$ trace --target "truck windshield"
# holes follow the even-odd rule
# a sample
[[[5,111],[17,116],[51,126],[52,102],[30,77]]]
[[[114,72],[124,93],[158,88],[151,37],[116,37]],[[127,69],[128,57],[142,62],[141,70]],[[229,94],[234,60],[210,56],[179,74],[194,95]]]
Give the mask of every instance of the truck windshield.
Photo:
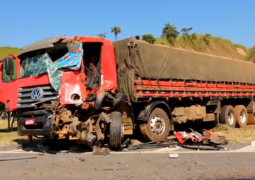
[[[44,54],[38,54],[34,56],[28,56],[24,57],[21,61],[20,76],[20,78],[28,77],[32,77],[40,75],[45,74],[47,73],[46,64],[47,61],[53,62],[52,61],[50,57],[47,53],[42,53]]]

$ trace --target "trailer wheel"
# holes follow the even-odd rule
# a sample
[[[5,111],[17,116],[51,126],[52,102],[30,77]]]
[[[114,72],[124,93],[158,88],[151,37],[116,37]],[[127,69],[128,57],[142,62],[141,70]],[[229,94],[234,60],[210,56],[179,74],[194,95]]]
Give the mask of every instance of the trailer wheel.
[[[242,105],[239,105],[235,106],[235,113],[237,121],[238,126],[241,127],[245,127],[247,125],[248,121],[248,116],[247,109]]]
[[[155,108],[151,113],[150,115],[147,123],[140,124],[140,130],[144,138],[149,141],[155,141],[166,140],[169,134],[170,128],[170,121],[167,114],[166,113],[163,109],[159,108]]]
[[[236,118],[235,111],[233,107],[234,106],[228,105],[226,105],[222,107],[220,117],[220,123],[229,125],[231,127],[235,128],[236,124]]]
[[[112,122],[110,123],[109,132],[109,148],[116,151],[121,149],[122,139],[123,134],[122,129],[121,117],[121,113],[116,111],[115,111],[111,113],[110,118]]]

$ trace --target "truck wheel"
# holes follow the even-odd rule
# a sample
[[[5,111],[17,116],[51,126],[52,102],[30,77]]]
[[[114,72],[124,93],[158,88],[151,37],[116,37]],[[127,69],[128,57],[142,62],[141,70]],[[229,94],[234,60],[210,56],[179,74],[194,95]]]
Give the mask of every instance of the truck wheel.
[[[121,114],[120,112],[115,111],[111,113],[110,118],[112,122],[110,123],[109,134],[109,148],[113,150],[120,150],[121,148],[123,132],[122,131]]]
[[[234,106],[228,105],[226,105],[222,107],[220,117],[220,123],[229,125],[231,127],[235,128],[236,124],[236,118],[235,111],[233,107]]]
[[[167,114],[166,113],[163,109],[159,108],[155,108],[151,113],[149,117],[148,122],[143,124],[140,124],[140,130],[144,138],[149,141],[155,141],[166,140],[169,134],[170,128],[170,121]]]
[[[246,126],[248,122],[248,118],[247,109],[242,105],[239,105],[235,106],[235,114],[237,121],[238,126],[240,127],[244,127]]]

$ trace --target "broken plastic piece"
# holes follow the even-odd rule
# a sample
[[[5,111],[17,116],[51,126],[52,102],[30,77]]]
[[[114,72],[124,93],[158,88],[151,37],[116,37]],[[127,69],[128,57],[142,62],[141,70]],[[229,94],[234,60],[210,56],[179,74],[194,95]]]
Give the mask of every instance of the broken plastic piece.
[[[169,158],[178,158],[179,156],[179,154],[169,154]]]

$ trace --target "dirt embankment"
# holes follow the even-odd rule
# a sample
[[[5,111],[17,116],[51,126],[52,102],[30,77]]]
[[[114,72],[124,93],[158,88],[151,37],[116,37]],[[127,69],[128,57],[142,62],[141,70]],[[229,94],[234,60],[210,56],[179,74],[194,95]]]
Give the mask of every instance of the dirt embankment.
[[[235,59],[246,60],[252,61],[255,57],[255,47],[250,49],[249,49],[242,45],[233,43],[230,40],[212,36],[208,37],[204,35],[195,34],[195,36],[192,35],[188,36],[179,36],[174,42],[174,44],[170,44],[166,39],[160,39],[160,38],[156,40],[155,44],[160,44],[167,45],[179,48],[182,48],[190,51],[194,51],[211,54],[221,56],[227,57]]]

